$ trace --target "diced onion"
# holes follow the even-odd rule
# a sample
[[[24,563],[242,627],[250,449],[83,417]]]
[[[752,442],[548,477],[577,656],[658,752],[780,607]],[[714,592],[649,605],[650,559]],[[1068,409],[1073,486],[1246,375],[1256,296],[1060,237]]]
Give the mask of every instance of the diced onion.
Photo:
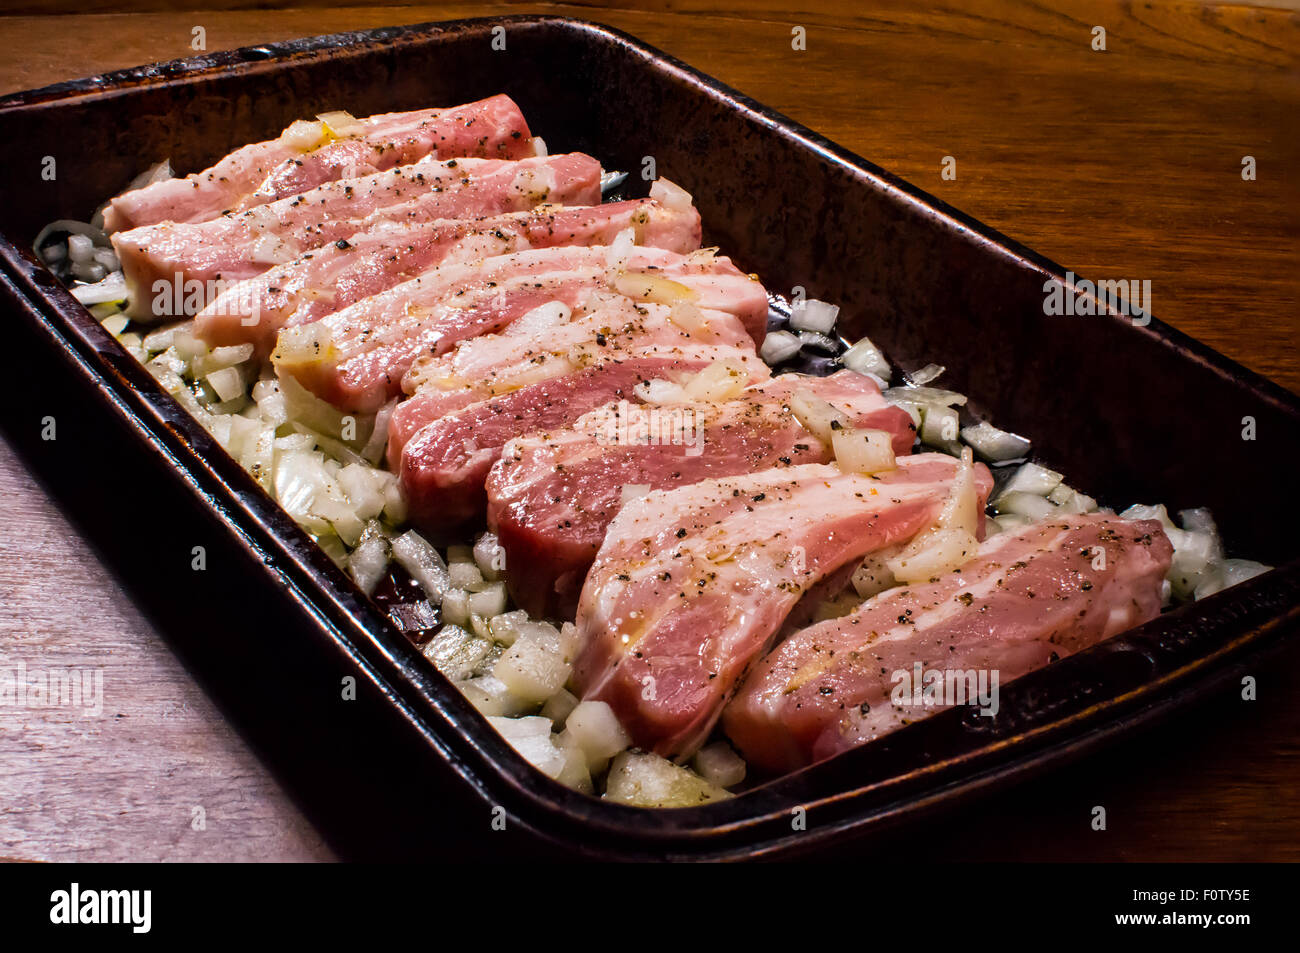
[[[480,571],[485,579],[494,581],[498,579],[505,568],[505,551],[495,533],[489,532],[483,532],[476,541],[473,550],[473,557]],[[498,611],[490,614],[497,615]]]
[[[326,132],[335,138],[341,138],[363,134],[365,128],[364,124],[347,111],[329,111],[316,116],[324,125]]]
[[[939,404],[926,404],[923,409],[923,420],[920,432],[921,441],[929,446],[941,449],[953,454],[960,453],[961,445],[956,438],[960,432],[958,412],[950,407]]]
[[[760,351],[762,359],[770,365],[778,364],[795,356],[799,352],[801,345],[798,337],[787,331],[779,330],[768,333],[765,337]]]
[[[552,737],[552,724],[549,719],[537,715],[518,718],[508,718],[489,716],[488,721],[525,760],[550,777],[558,778],[566,766],[566,757],[564,751],[557,747]]]
[[[723,360],[711,364],[688,381],[683,388],[685,395],[689,400],[706,401],[722,401],[735,398],[742,393],[748,381],[748,375],[745,369],[735,362]]]
[[[688,398],[686,393],[682,386],[672,381],[661,379],[654,379],[638,383],[633,389],[636,396],[645,403],[652,404],[664,404],[686,402]]]
[[[1031,442],[1027,439],[1006,431],[998,429],[986,421],[960,429],[961,439],[968,444],[983,458],[995,462],[1007,461],[1027,456],[1031,447]]]
[[[898,556],[888,561],[887,566],[899,581],[905,583],[914,583],[926,581],[962,566],[974,556],[979,545],[974,536],[964,530],[935,528],[918,535]]]
[[[563,743],[571,743],[583,751],[591,771],[602,770],[610,758],[629,747],[631,740],[608,704],[602,701],[588,700],[579,703],[567,717]]]
[[[680,302],[689,302],[698,299],[699,295],[694,289],[680,282],[654,274],[634,272],[624,272],[617,276],[612,286],[621,294],[632,299],[670,305]]]
[[[868,475],[895,469],[896,463],[891,434],[885,431],[866,429],[844,429],[832,431],[832,448],[837,462],[843,471]]]
[[[312,151],[328,140],[327,126],[321,121],[296,120],[282,132],[280,139],[285,145],[304,153]]]
[[[920,386],[892,387],[882,394],[889,401],[924,405],[957,406],[964,406],[967,402],[967,397],[957,392],[943,389]]]
[[[688,334],[694,334],[706,331],[709,325],[708,319],[705,314],[700,308],[688,301],[678,301],[672,305],[669,314],[669,319]]]
[[[995,504],[999,514],[1010,514],[1022,516],[1033,522],[1049,519],[1058,511],[1058,507],[1047,499],[1034,493],[1016,491],[1001,494]]]
[[[911,386],[923,386],[928,384],[940,377],[946,371],[945,367],[934,363],[930,363],[916,371],[905,374]]]
[[[891,375],[891,369],[883,354],[870,339],[863,337],[844,352],[840,357],[840,361],[844,367],[857,373],[868,374],[887,382]]]
[[[505,684],[514,695],[526,701],[541,703],[563,687],[571,671],[571,665],[565,660],[559,641],[559,635],[552,627],[547,633],[540,624],[535,624],[522,632],[496,663],[492,673]]]
[[[831,404],[806,390],[798,390],[791,395],[788,404],[794,416],[803,427],[824,444],[831,445],[834,432],[840,429],[847,429],[847,417]]]
[[[605,799],[634,806],[663,808],[676,807],[692,807],[731,796],[724,789],[707,781],[690,770],[655,754],[627,751],[618,755],[611,765],[606,786]]]
[[[797,303],[792,307],[789,322],[790,327],[798,331],[810,331],[826,335],[834,328],[840,308],[836,305],[814,299],[806,299]]]
[[[679,211],[689,211],[693,206],[693,197],[688,192],[666,178],[660,177],[652,185],[650,189],[650,198],[667,208]]]
[[[1048,494],[1048,499],[1059,506],[1064,513],[1076,514],[1095,512],[1098,508],[1097,501],[1093,498],[1079,492],[1061,483]]]
[[[243,394],[244,388],[242,375],[237,367],[227,367],[212,372],[205,378],[222,401],[229,401]]]
[[[860,599],[867,599],[895,586],[898,582],[887,564],[889,560],[898,555],[902,547],[894,546],[867,556],[855,571],[850,582]]]
[[[797,335],[801,349],[808,350],[820,351],[826,354],[834,354],[839,348],[838,341],[824,334],[813,331],[800,331]]]
[[[88,306],[103,303],[124,301],[128,296],[128,290],[123,272],[117,271],[109,274],[101,280],[95,283],[73,286],[69,292],[81,303]]]
[[[745,762],[726,742],[718,741],[703,748],[692,758],[692,765],[696,771],[705,781],[722,788],[729,788],[739,784],[745,779],[747,767]]]
[[[393,556],[420,586],[431,601],[440,601],[450,584],[446,565],[434,547],[414,531],[409,531],[391,542]]]
[[[1025,492],[1045,496],[1061,484],[1063,478],[1062,474],[1033,463],[1026,463],[1018,469],[1004,488],[1003,493]]]

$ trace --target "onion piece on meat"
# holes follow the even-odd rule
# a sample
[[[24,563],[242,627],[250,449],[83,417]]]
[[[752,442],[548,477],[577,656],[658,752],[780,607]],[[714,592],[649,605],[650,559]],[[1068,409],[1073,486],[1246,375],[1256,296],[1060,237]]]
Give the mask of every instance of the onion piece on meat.
[[[848,417],[828,402],[805,390],[798,390],[793,393],[788,402],[791,411],[800,425],[827,446],[831,445],[835,431],[848,428]]]
[[[693,198],[690,193],[666,178],[659,177],[652,185],[648,196],[664,207],[678,211],[689,211],[693,205]]]
[[[843,429],[832,431],[832,448],[837,462],[843,471],[869,475],[895,469],[897,464],[892,446],[892,435],[886,431],[867,429]]]

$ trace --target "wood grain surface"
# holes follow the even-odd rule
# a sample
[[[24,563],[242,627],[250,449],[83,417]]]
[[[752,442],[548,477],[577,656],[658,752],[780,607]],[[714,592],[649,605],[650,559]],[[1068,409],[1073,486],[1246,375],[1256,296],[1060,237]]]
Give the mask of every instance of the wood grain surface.
[[[112,14],[0,17],[0,91],[13,91],[116,68],[189,55],[193,27],[203,26],[209,50],[349,29],[504,13],[541,12],[589,18],[626,30],[793,118],[1088,278],[1150,279],[1155,315],[1290,389],[1300,392],[1300,17],[1293,10],[1229,5],[1101,0],[1046,4],[960,0],[936,6],[904,2],[787,4],[774,0],[626,0],[610,5],[488,3]],[[15,858],[322,858],[331,852],[204,697],[150,626],[117,591],[111,569],[74,535],[13,453],[0,448],[0,525],[25,529],[0,535],[0,648],[47,665],[104,666],[107,708],[94,722],[63,711],[0,712],[0,854]],[[926,827],[921,843],[935,859],[1300,859],[1300,652],[1293,648],[1258,672],[1261,699],[1249,703],[1230,692],[1154,732]],[[190,829],[194,805],[209,805],[207,832]],[[1090,809],[1107,806],[1108,831],[1091,831]],[[792,28],[806,29],[806,51],[791,49]],[[58,584],[64,597],[53,605],[42,595],[46,584]],[[1097,26],[1105,28],[1106,50],[1091,48]],[[1245,156],[1255,160],[1255,180],[1241,176]],[[1194,394],[1186,408],[1152,408],[1153,413],[1194,412]],[[941,176],[947,156],[955,159],[956,179]]]

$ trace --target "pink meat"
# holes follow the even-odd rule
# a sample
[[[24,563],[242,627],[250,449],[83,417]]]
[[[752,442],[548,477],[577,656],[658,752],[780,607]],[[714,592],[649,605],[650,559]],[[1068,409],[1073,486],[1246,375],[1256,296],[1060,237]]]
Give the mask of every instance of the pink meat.
[[[773,772],[790,770],[834,756],[950,706],[957,700],[957,685],[968,700],[982,670],[988,688],[994,671],[999,685],[1158,616],[1161,606],[1161,585],[1173,551],[1158,521],[1129,522],[1107,515],[1069,515],[989,538],[969,564],[933,583],[893,588],[871,599],[849,615],[812,626],[790,637],[759,662],[725,712],[723,725],[728,735],[751,763]],[[953,674],[953,695],[931,694],[931,703],[916,704],[917,694],[907,687],[919,662],[924,685],[929,671]]]
[[[854,427],[891,431],[896,454],[909,453],[915,436],[910,415],[885,401],[871,378],[846,370],[824,378],[785,374],[752,387],[735,400],[650,407],[627,404],[606,405],[578,420],[572,428],[527,434],[508,443],[487,478],[488,519],[506,552],[510,590],[517,605],[537,616],[573,617],[581,584],[622,501],[623,488],[630,485],[658,490],[759,470],[832,460],[830,450],[801,427],[785,403],[795,390],[806,391],[843,409]]]
[[[537,335],[503,334],[472,339],[430,366],[412,368],[411,374],[439,375],[418,389],[414,397],[398,406],[390,422],[388,457],[391,467],[398,472],[413,518],[423,526],[450,525],[481,514],[485,506],[484,480],[506,442],[525,433],[564,425],[612,399],[635,399],[631,389],[652,371],[680,377],[699,370],[714,360],[726,358],[753,369],[751,380],[766,379],[767,370],[754,352],[750,339],[733,316],[718,311],[707,329],[688,334],[670,320],[665,306],[651,305],[633,308],[629,305],[598,311],[561,325],[539,328]]]
[[[106,229],[111,232],[166,221],[199,222],[303,192],[326,182],[378,172],[431,155],[444,159],[465,156],[518,160],[534,153],[528,125],[515,103],[506,96],[502,95],[452,108],[382,114],[360,120],[360,132],[305,152],[282,137],[240,147],[203,172],[150,185],[115,197],[105,212]]]
[[[562,246],[536,249],[480,261],[448,263],[317,321],[328,329],[331,345],[325,358],[278,366],[320,397],[343,409],[371,411],[401,393],[401,380],[417,357],[444,355],[463,339],[502,331],[522,315],[552,300],[576,308],[594,292],[610,290],[609,248],[603,247]],[[698,252],[687,257],[664,249],[635,247],[621,265],[627,272],[658,275],[685,285],[695,296],[692,300],[699,308],[729,311],[740,320],[751,336],[761,341],[768,308],[766,291],[758,281],[742,273],[727,258]]]
[[[443,262],[476,260],[536,247],[609,244],[624,229],[635,228],[641,243],[683,253],[699,248],[701,219],[694,208],[684,211],[667,208],[650,199],[584,207],[543,206],[535,210],[472,220],[441,220],[413,225],[385,223],[350,238],[344,247],[329,245],[225,290],[196,316],[196,333],[213,346],[253,341],[263,353],[268,352],[283,326],[310,323],[388,289]]]
[[[224,286],[252,277],[313,250],[390,222],[413,224],[441,219],[474,218],[530,209],[545,201],[586,205],[599,202],[601,169],[596,159],[577,153],[546,158],[531,158],[517,161],[465,158],[442,160],[430,158],[368,176],[341,180],[243,212],[233,212],[199,223],[161,223],[119,232],[112,237],[130,291],[131,313],[138,317],[194,313]]]
[[[871,552],[904,542],[934,524],[954,485],[959,463],[950,456],[929,453],[899,458],[897,469],[872,477],[842,472],[834,465],[810,464],[708,481],[643,496],[625,504],[611,524],[582,591],[577,621],[582,647],[572,678],[581,697],[608,702],[638,746],[666,756],[687,757],[707,738],[724,705],[751,662],[762,655],[801,596],[822,579]],[[982,501],[993,484],[986,467],[977,466],[977,488]]]

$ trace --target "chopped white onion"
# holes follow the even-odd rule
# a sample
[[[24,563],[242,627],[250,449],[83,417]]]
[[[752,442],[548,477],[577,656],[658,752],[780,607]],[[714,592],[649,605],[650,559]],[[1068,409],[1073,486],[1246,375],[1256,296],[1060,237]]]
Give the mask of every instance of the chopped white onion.
[[[887,562],[888,568],[901,583],[915,583],[929,580],[960,567],[974,556],[979,545],[974,536],[964,530],[935,528],[919,534],[899,555]]]
[[[779,330],[767,334],[763,342],[760,353],[763,360],[770,365],[778,364],[794,356],[799,353],[801,345],[799,338],[787,331]]]
[[[357,546],[348,557],[348,569],[360,589],[368,595],[372,592],[386,571],[389,561],[389,546],[387,538],[380,531],[377,523],[371,522],[368,526]]]
[[[473,557],[484,579],[491,581],[499,579],[506,566],[506,554],[496,534],[489,531],[481,534],[477,539],[473,548]],[[495,616],[500,613],[490,613]]]
[[[1026,463],[1017,470],[1003,490],[1004,494],[1019,492],[1032,493],[1044,497],[1061,484],[1063,478],[1062,474],[1033,463]]]
[[[605,796],[607,800],[643,807],[691,807],[730,796],[724,789],[707,781],[690,770],[654,754],[626,751],[614,758],[608,775]]]
[[[558,778],[564,769],[566,762],[566,755],[555,743],[552,736],[552,724],[548,719],[538,716],[530,716],[518,718],[508,718],[489,716],[488,721],[525,760],[550,777]]]
[[[666,178],[660,177],[651,186],[649,196],[663,207],[679,211],[689,211],[693,206],[693,198],[690,193]]]
[[[739,363],[728,360],[714,362],[690,379],[683,387],[685,395],[689,400],[704,401],[723,401],[735,398],[742,393],[748,381],[748,372]]]
[[[565,659],[560,644],[558,632],[547,633],[537,624],[523,631],[496,663],[492,673],[505,684],[515,696],[527,701],[541,703],[563,687],[571,671],[571,666]]]
[[[919,435],[922,442],[929,446],[934,447],[955,455],[961,452],[961,445],[957,438],[960,431],[958,412],[950,407],[939,404],[928,404],[923,407],[922,424]]]
[[[960,429],[960,437],[985,459],[996,462],[1008,461],[1024,457],[1029,453],[1032,444],[1028,439],[998,428],[986,421]]]
[[[834,328],[840,308],[836,305],[815,299],[806,299],[797,303],[792,307],[789,326],[797,331],[807,331],[827,335]]]
[[[661,379],[652,379],[636,384],[633,389],[634,393],[639,399],[648,404],[665,404],[686,402],[688,398],[682,386],[672,381]]]
[[[892,435],[885,431],[866,429],[841,429],[832,432],[832,447],[835,458],[842,471],[869,475],[895,469],[897,465],[892,445]]]
[[[995,504],[999,514],[1009,514],[1022,516],[1033,522],[1049,519],[1058,511],[1058,507],[1047,499],[1035,493],[1017,491],[1000,494]]]
[[[451,584],[446,565],[434,547],[412,530],[393,540],[391,544],[393,556],[421,587],[430,601],[439,602]]]
[[[924,386],[934,381],[946,371],[945,367],[934,363],[930,363],[916,371],[905,374],[911,386]]]
[[[90,284],[76,285],[70,288],[70,292],[78,301],[87,306],[104,303],[125,301],[128,296],[128,292],[124,274],[118,270],[109,274],[100,281]]]
[[[807,390],[798,390],[793,393],[788,402],[791,411],[800,425],[827,446],[831,445],[835,431],[848,428],[848,419],[841,411],[826,401]]]
[[[846,368],[855,372],[870,375],[886,382],[891,378],[891,368],[883,354],[870,339],[863,337],[844,352],[840,357],[841,364]]]
[[[720,741],[703,747],[692,759],[692,765],[696,771],[704,780],[721,788],[729,788],[739,784],[745,779],[747,767],[745,762],[726,742]]]

